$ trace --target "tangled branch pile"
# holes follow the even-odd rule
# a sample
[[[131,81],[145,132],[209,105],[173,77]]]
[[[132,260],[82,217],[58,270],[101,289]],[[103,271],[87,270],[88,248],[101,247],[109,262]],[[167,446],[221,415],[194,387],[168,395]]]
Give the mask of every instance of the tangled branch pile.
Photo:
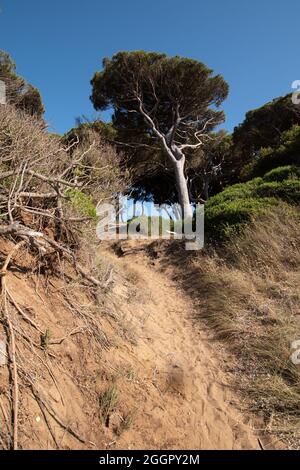
[[[1,219],[0,234],[26,240],[44,261],[55,253],[69,257],[75,262],[74,251],[79,245],[80,226],[87,226],[96,218],[95,203],[106,201],[116,196],[121,190],[124,182],[119,173],[118,156],[114,149],[104,144],[97,134],[89,132],[81,143],[78,139],[67,146],[62,145],[59,138],[46,133],[43,122],[21,114],[12,107],[2,106],[0,110],[0,209]],[[97,285],[97,280],[89,276],[89,281]],[[81,267],[76,266],[82,275],[87,275]]]
[[[66,282],[75,276],[82,285],[90,287],[94,291],[103,285],[92,262],[96,245],[95,241],[96,203],[112,200],[122,191],[125,181],[120,172],[119,157],[113,148],[104,143],[98,135],[89,131],[80,142],[78,137],[66,146],[58,136],[47,133],[44,122],[21,112],[12,106],[0,106],[0,241],[5,247],[0,274],[1,286],[1,314],[0,321],[7,336],[7,356],[10,364],[11,390],[9,401],[12,418],[11,422],[13,431],[8,439],[0,433],[0,447],[18,447],[19,382],[30,389],[40,407],[62,427],[81,442],[82,438],[57,415],[39,389],[37,381],[33,378],[41,375],[37,362],[53,377],[48,360],[56,356],[50,353],[40,354],[48,340],[47,330],[29,316],[16,300],[14,291],[7,281],[7,274],[17,254],[26,250],[31,272],[39,277],[50,272],[62,281],[61,290],[69,308],[80,318],[80,326],[67,332],[65,336],[52,344],[60,344],[65,338],[84,330],[95,332],[100,342],[105,340],[99,327],[83,304],[78,310],[75,299],[68,294]],[[23,341],[27,350],[26,355],[18,345],[18,340]],[[3,416],[7,414],[0,400]],[[6,355],[5,351],[0,351],[2,355]]]

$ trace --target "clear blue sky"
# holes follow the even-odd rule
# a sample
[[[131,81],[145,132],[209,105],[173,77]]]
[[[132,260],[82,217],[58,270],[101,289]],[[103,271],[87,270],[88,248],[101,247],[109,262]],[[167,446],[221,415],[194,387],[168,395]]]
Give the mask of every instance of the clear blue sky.
[[[102,58],[119,51],[140,49],[164,52],[170,55],[182,55],[203,61],[217,73],[222,73],[230,86],[230,94],[224,106],[227,118],[225,127],[229,130],[243,120],[245,112],[261,105],[272,98],[291,92],[291,82],[300,78],[299,32],[300,10],[300,0],[215,0],[210,2],[201,0],[45,0],[0,0],[0,47],[10,52],[17,64],[17,71],[40,89],[46,108],[46,118],[55,130],[61,133],[73,126],[75,117],[83,114],[91,118],[96,116],[89,99],[91,77],[96,70],[101,68]]]

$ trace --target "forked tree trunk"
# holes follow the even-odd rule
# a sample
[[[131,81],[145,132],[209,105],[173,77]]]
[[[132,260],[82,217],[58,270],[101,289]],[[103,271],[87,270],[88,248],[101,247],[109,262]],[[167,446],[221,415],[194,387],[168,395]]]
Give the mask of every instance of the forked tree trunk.
[[[140,111],[146,122],[151,128],[161,142],[162,146],[173,165],[175,170],[175,177],[179,200],[182,211],[182,218],[192,218],[193,212],[190,202],[187,181],[184,174],[185,156],[182,150],[183,146],[178,146],[174,141],[174,137],[178,124],[182,120],[178,117],[176,121],[166,134],[163,134],[156,126],[154,121],[144,109],[141,99],[137,92],[137,96]]]
[[[187,181],[184,174],[184,165],[186,159],[182,158],[174,163],[175,173],[176,185],[178,193],[179,201],[183,213],[182,216],[184,218],[192,218],[193,214],[192,208],[190,202],[189,194],[188,190]]]

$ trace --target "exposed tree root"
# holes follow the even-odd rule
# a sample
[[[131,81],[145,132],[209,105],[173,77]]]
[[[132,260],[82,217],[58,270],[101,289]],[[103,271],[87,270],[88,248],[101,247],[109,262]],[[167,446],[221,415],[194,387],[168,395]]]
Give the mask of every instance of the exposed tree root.
[[[55,421],[65,430],[80,442],[84,444],[88,442],[83,436],[81,436],[68,425],[65,424],[61,418],[53,409],[49,403],[41,396],[41,392],[37,389],[36,385],[31,381],[30,380],[31,385],[31,389],[34,396],[39,404],[44,407],[44,408]]]
[[[3,306],[3,310],[6,324],[8,329],[9,335],[8,341],[10,344],[9,352],[10,354],[10,360],[12,365],[13,389],[14,390],[13,395],[13,449],[16,450],[18,449],[18,422],[19,400],[18,372],[16,358],[16,346],[14,328],[10,316],[8,308],[6,280],[5,277],[7,273],[7,269],[10,261],[13,255],[24,245],[25,241],[20,241],[10,252],[6,258],[1,271],[1,290]]]

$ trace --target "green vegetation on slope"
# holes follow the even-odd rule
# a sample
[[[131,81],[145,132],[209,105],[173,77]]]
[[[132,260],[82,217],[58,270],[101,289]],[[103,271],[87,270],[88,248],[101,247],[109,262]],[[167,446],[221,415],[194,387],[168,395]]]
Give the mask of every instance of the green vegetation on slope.
[[[245,182],[230,186],[220,193],[209,199],[205,206],[206,233],[209,239],[213,241],[224,240],[241,231],[242,228],[256,216],[267,213],[271,209],[278,206],[284,206],[285,210],[292,215],[295,211],[295,206],[299,205],[300,199],[300,126],[296,125],[289,130],[283,133],[278,146],[274,148],[261,149],[257,156],[251,163],[244,167],[242,174]]]

